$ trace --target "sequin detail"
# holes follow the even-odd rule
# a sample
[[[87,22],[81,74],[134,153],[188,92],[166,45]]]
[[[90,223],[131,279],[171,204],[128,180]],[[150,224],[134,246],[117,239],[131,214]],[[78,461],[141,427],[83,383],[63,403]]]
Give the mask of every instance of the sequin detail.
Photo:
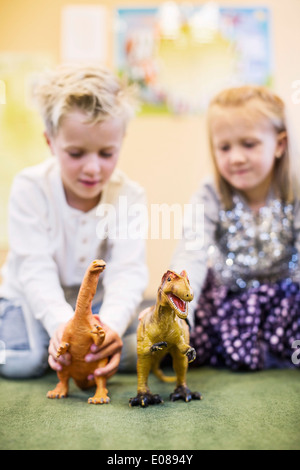
[[[298,283],[282,281],[273,284],[267,283],[255,288],[233,292],[225,286],[218,286],[215,282],[213,271],[209,269],[207,278],[195,312],[195,324],[191,336],[191,344],[195,349],[197,354],[195,365],[225,366],[233,370],[258,370],[270,367],[300,367],[300,365],[292,363],[293,345],[294,341],[300,340],[300,288]]]
[[[261,208],[258,213],[254,213],[247,207],[239,196],[235,195],[233,199],[233,210],[220,210],[219,215],[219,224],[216,235],[216,244],[209,247],[209,265],[214,269],[217,282],[221,285],[225,285],[237,290],[252,287],[257,287],[266,281],[273,282],[279,279],[287,278],[292,282],[298,274],[298,255],[294,246],[293,215],[294,209],[292,204],[283,204],[280,200],[272,199],[267,206]]]

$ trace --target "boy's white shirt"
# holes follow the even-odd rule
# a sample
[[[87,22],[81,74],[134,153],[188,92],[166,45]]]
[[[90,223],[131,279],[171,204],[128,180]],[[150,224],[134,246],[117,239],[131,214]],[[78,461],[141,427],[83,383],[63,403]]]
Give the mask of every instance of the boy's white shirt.
[[[40,164],[23,170],[15,179],[12,187],[9,208],[9,231],[10,249],[7,260],[2,271],[3,282],[0,288],[0,297],[11,299],[24,299],[35,317],[40,320],[50,337],[59,325],[68,321],[73,315],[79,287],[88,266],[96,258],[104,259],[107,264],[106,269],[100,276],[97,292],[94,301],[103,301],[100,311],[100,320],[122,336],[134,318],[148,281],[148,271],[146,265],[145,238],[131,239],[127,237],[112,239],[98,239],[96,231],[102,221],[98,211],[106,204],[112,205],[119,216],[119,202],[123,199],[129,208],[132,204],[146,204],[145,191],[136,183],[127,178],[121,171],[116,170],[102,192],[101,201],[97,207],[86,213],[70,207],[67,203],[60,175],[58,161],[53,157]],[[133,222],[139,223],[139,214],[132,211]]]

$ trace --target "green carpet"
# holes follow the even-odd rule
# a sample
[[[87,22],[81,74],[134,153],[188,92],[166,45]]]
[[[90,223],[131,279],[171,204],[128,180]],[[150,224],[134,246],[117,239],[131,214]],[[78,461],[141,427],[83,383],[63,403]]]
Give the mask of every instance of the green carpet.
[[[199,390],[205,398],[201,401],[185,402],[169,402],[168,397],[173,388],[173,384],[162,384],[156,378],[151,376],[150,381],[151,390],[155,393],[160,393],[165,401],[164,405],[158,405],[144,409],[128,407],[128,399],[136,394],[136,374],[118,374],[109,381],[109,392],[112,402],[108,405],[90,405],[86,402],[92,391],[81,391],[71,382],[70,397],[63,400],[50,400],[46,398],[46,392],[56,384],[56,375],[51,371],[41,378],[32,380],[10,380],[0,379],[0,449],[26,449],[34,450],[40,449],[77,450],[81,449],[110,450],[160,450],[243,449],[300,449],[300,378],[298,370],[272,370],[254,373],[235,373],[224,370],[215,370],[208,368],[190,370],[188,374],[188,384],[192,390]]]

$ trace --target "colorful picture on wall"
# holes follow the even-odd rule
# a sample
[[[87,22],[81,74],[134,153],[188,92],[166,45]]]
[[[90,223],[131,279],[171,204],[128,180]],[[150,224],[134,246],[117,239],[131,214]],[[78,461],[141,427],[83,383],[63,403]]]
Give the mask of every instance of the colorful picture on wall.
[[[270,14],[268,8],[220,8],[214,3],[209,3],[199,6],[166,2],[159,7],[153,8],[120,8],[116,12],[115,65],[119,73],[139,85],[143,106],[143,112],[192,114],[204,111],[212,95],[224,87],[247,83],[270,85],[272,80],[272,64],[270,38]]]

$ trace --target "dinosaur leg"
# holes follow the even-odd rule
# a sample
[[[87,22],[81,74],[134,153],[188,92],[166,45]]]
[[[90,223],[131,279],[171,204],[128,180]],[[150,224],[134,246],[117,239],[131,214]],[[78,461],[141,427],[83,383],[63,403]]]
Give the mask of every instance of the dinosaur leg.
[[[196,358],[196,352],[194,348],[193,348],[183,341],[179,343],[178,342],[177,347],[178,351],[183,355],[185,355],[188,359],[188,363],[193,362]]]
[[[103,328],[99,325],[98,324],[94,324],[91,333],[93,337],[93,341],[96,346],[100,346],[104,341],[105,337],[105,332]]]
[[[62,342],[59,347],[57,351],[57,353],[56,357],[59,358],[59,357],[67,352],[68,352],[70,345],[70,344],[66,342]]]
[[[147,384],[148,382],[148,378],[151,368],[152,359],[151,355],[138,355],[137,367],[138,383],[137,392],[138,392],[136,397],[130,399],[129,402],[130,406],[138,406],[145,407],[156,404],[163,403],[162,399],[159,395],[151,393],[149,388]]]
[[[89,404],[107,404],[111,401],[107,394],[109,392],[106,388],[106,383],[107,381],[106,377],[100,376],[95,376],[96,388],[97,386],[96,391],[94,397],[89,398],[88,401]]]
[[[174,391],[170,396],[171,401],[175,401],[181,399],[188,402],[194,399],[200,400],[202,397],[200,393],[196,392],[191,392],[187,386],[186,381],[186,376],[188,365],[188,359],[186,355],[182,355],[178,349],[171,352],[173,360],[173,367],[177,377],[177,385]]]
[[[68,396],[68,389],[69,389],[68,385],[69,379],[69,375],[64,371],[60,372],[56,372],[59,379],[59,381],[57,385],[54,390],[50,391],[47,393],[47,397],[51,399],[57,399],[64,398]]]

